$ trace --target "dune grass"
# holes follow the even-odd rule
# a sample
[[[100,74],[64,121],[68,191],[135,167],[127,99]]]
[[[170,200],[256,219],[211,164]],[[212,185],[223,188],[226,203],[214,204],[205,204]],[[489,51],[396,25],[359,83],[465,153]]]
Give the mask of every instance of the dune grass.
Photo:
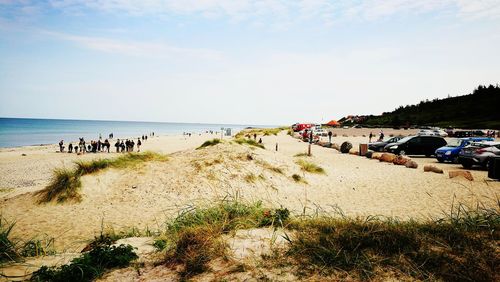
[[[265,146],[263,144],[259,143],[252,139],[238,138],[233,141],[241,145],[245,144],[256,147],[263,149],[265,149]]]
[[[0,215],[0,263],[16,260],[19,256],[19,255],[16,249],[17,248],[16,244],[10,237],[11,232],[15,225],[15,222],[9,222],[4,218]]]
[[[370,280],[378,275],[382,278],[386,270],[413,279],[447,281],[494,281],[497,277],[497,271],[500,260],[498,253],[498,247],[500,220],[498,209],[493,210],[482,209],[474,211],[469,211],[438,220],[424,222],[383,219],[373,217],[363,218],[345,218],[322,217],[291,220],[287,228],[294,231],[294,237],[290,242],[290,248],[282,258],[288,261],[292,258],[296,264],[301,265],[300,274],[305,275],[315,274],[328,275],[335,273],[347,273],[355,280]]]
[[[310,156],[306,153],[298,153],[293,156],[295,157],[308,157]]]
[[[325,173],[324,169],[317,165],[311,162],[306,161],[302,159],[300,159],[295,162],[300,166],[301,170],[311,173],[320,174],[325,174]]]
[[[165,232],[155,240],[155,246],[165,250],[165,258],[164,262],[168,265],[181,265],[182,269],[180,272],[181,277],[185,279],[202,272],[208,270],[208,262],[213,259],[226,256],[226,247],[224,243],[221,239],[221,235],[225,234],[233,230],[266,226],[285,222],[288,218],[289,212],[285,209],[265,209],[260,202],[253,204],[246,204],[236,201],[229,201],[223,200],[214,206],[206,208],[195,208],[182,212],[172,221],[168,223]]]
[[[297,174],[294,174],[291,176],[294,181],[298,183],[302,183],[307,184],[307,181],[301,176]]]
[[[284,172],[282,168],[275,166],[265,161],[261,160],[257,160],[257,164],[261,165],[263,168],[275,173],[280,174],[284,174]]]
[[[256,175],[252,173],[249,173],[245,175],[244,180],[248,183],[255,183],[257,181],[257,177]]]
[[[216,145],[222,142],[221,141],[221,140],[217,138],[213,138],[215,139],[205,141],[204,143],[197,148],[197,150],[207,147]]]
[[[98,172],[110,168],[114,168],[121,169],[129,167],[134,167],[142,163],[150,161],[164,161],[168,160],[167,156],[158,153],[150,152],[144,152],[142,153],[129,153],[120,156],[114,159],[100,159],[88,161],[76,161],[74,169],[60,168],[55,169],[48,185],[42,190],[37,193],[39,203],[44,203],[56,200],[59,202],[64,202],[69,200],[76,201],[81,201],[81,196],[79,192],[81,185],[81,176]]]
[[[255,135],[253,134],[267,136],[273,135],[277,135],[280,132],[284,130],[288,130],[290,128],[288,127],[279,127],[277,128],[258,128],[246,129],[242,130],[235,135],[235,138],[239,139],[240,138],[248,137],[252,137]]]

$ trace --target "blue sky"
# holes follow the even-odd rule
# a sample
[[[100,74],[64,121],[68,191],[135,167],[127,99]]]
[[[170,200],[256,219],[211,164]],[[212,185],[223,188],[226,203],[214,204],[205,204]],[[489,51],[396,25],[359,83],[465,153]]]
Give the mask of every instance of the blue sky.
[[[425,99],[470,93],[478,84],[500,84],[500,0],[384,0],[297,1],[207,0],[198,1],[64,0],[39,1],[21,0],[0,0],[0,116],[54,118],[262,124],[287,124],[299,121],[325,122],[350,114],[376,114]]]

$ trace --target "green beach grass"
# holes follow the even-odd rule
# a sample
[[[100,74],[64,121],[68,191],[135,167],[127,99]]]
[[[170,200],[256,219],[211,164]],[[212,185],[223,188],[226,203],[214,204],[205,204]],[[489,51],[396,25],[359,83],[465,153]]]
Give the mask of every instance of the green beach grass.
[[[81,176],[98,172],[110,168],[122,169],[130,167],[134,167],[144,162],[155,161],[163,162],[168,160],[167,156],[158,153],[150,152],[144,152],[142,153],[129,153],[120,156],[114,159],[100,159],[88,161],[79,161],[75,162],[75,168],[71,169],[63,168],[56,168],[53,172],[53,174],[49,184],[42,190],[41,190],[35,194],[39,197],[38,202],[43,203],[49,202],[55,200],[58,202],[64,202],[69,200],[80,201],[81,197],[79,191],[81,187]]]

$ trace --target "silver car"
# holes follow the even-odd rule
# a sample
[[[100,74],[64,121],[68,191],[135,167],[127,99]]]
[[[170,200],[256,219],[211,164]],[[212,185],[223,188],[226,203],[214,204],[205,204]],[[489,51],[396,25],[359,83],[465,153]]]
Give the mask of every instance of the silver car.
[[[500,156],[500,142],[495,142],[475,142],[470,145],[465,147],[460,151],[458,159],[459,163],[465,168],[468,169],[475,165],[483,166],[483,168],[487,168],[490,158],[494,156]]]

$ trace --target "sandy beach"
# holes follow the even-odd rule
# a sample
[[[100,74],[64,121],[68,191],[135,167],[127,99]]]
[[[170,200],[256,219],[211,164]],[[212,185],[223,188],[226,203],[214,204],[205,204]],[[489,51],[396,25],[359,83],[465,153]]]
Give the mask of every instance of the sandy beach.
[[[5,218],[16,223],[12,236],[26,240],[43,236],[55,239],[55,247],[58,252],[78,252],[96,235],[103,229],[125,232],[135,229],[143,232],[147,230],[162,230],[164,223],[184,209],[194,205],[204,205],[225,197],[230,197],[253,201],[262,201],[268,206],[289,208],[294,214],[336,213],[340,211],[348,216],[380,216],[421,219],[441,217],[450,210],[451,206],[459,203],[474,205],[478,203],[495,207],[500,189],[500,182],[488,180],[486,171],[471,170],[474,181],[459,178],[449,179],[447,171],[462,168],[456,164],[440,164],[433,158],[412,157],[420,165],[417,170],[347,154],[340,154],[337,150],[312,146],[312,157],[301,157],[324,168],[326,174],[313,174],[301,171],[296,162],[296,154],[306,152],[308,144],[286,135],[284,131],[276,136],[261,136],[266,149],[255,148],[230,142],[229,138],[220,144],[214,146],[196,150],[201,143],[217,136],[206,134],[189,136],[164,136],[147,139],[140,151],[154,151],[170,155],[167,162],[149,162],[137,169],[111,169],[82,177],[82,201],[78,203],[49,204],[37,204],[34,193],[47,185],[53,169],[60,167],[71,167],[74,160],[117,157],[117,153],[86,154],[82,156],[65,153],[56,153],[57,145],[24,147],[0,150],[0,198],[1,214]],[[367,142],[368,129],[337,129],[333,142],[338,144],[348,139],[355,145]],[[445,174],[437,174],[421,170],[424,164],[433,164],[443,169]],[[292,174],[301,175],[307,183],[294,182]],[[384,130],[386,135],[413,132]],[[281,174],[272,168],[279,168]]]

